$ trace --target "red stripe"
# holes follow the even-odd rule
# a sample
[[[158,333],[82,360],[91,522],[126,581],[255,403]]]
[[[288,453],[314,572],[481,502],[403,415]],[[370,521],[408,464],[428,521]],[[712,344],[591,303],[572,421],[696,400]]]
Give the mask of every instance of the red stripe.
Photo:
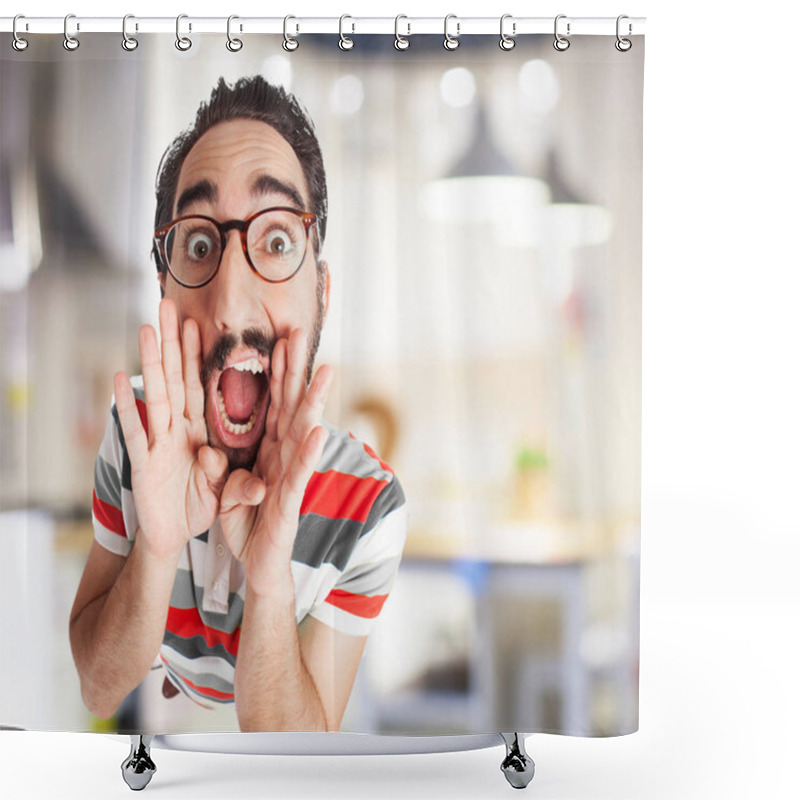
[[[364,449],[367,454],[377,461],[381,465],[382,469],[392,474],[394,474],[389,465],[382,461],[371,447],[365,443],[362,443]]]
[[[97,496],[96,491],[93,491],[93,512],[95,517],[104,527],[121,536],[127,538],[122,511],[114,506],[103,501]]]
[[[359,617],[366,618],[374,618],[378,616],[388,596],[384,595],[367,596],[353,593],[338,589],[334,589],[328,595],[325,602]]]
[[[376,499],[388,482],[371,478],[362,478],[332,470],[322,472],[315,472],[308,483],[301,508],[300,514],[313,513],[333,519],[349,519],[361,522],[365,522]]]
[[[239,627],[232,634],[210,627],[204,623],[197,608],[183,609],[170,606],[166,626],[167,631],[183,638],[191,638],[197,636],[201,636],[210,648],[221,644],[227,652],[234,656],[237,656],[240,633]]]
[[[137,398],[136,397],[136,402],[137,408],[142,425],[146,436],[149,434],[148,428],[147,413],[146,406],[145,402]]]
[[[209,697],[225,700],[231,700],[235,697],[233,693],[223,692],[210,687],[200,686],[188,680],[185,676],[181,676],[181,679],[190,687],[199,693]]]

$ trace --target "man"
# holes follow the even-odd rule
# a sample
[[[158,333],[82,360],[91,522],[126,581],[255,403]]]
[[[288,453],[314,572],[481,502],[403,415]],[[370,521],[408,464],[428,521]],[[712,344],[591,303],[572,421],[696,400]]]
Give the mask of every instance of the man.
[[[114,379],[115,400],[95,468],[94,539],[70,617],[70,639],[86,706],[98,716],[108,718],[158,659],[166,667],[165,696],[180,690],[204,706],[233,702],[242,731],[338,730],[368,634],[394,580],[405,537],[405,499],[395,475],[367,446],[321,421],[332,378],[330,367],[312,368],[328,305],[330,279],[327,264],[319,258],[325,232],[327,196],[322,156],[310,121],[293,96],[255,76],[230,87],[221,79],[191,127],[174,141],[162,160],[157,181],[155,252],[162,295],[159,313],[161,347],[151,326],[139,329],[142,380],[118,372]]]

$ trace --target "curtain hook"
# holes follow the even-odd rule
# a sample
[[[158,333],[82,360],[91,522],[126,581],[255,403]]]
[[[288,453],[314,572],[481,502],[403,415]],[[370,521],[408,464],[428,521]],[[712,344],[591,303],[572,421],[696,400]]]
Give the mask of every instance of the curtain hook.
[[[297,19],[294,16],[288,15],[284,18],[284,23],[283,30],[284,40],[282,45],[285,50],[291,52],[296,50],[299,46],[299,41],[295,38],[289,36],[287,29],[288,21]],[[295,29],[299,32],[299,26]]]
[[[567,22],[567,30],[566,37],[560,34],[558,30],[558,26],[559,20],[568,18],[564,14],[560,14],[555,17],[554,28],[554,34],[555,38],[553,44],[554,48],[560,52],[566,51],[570,45],[569,39],[567,38],[570,34],[570,22]]]
[[[17,32],[17,21],[20,19],[25,19],[25,15],[17,14],[13,19],[12,31],[13,35],[12,45],[16,51],[20,52],[25,50],[29,44],[28,40],[20,37]],[[26,24],[26,30],[27,28],[27,22]]]
[[[350,50],[354,47],[354,42],[351,38],[344,36],[343,29],[343,24],[345,19],[352,19],[351,15],[345,14],[340,17],[339,24],[339,31],[340,39],[338,44],[341,50],[345,51]],[[352,27],[351,33],[355,33],[355,23],[351,23]]]
[[[134,15],[130,14],[126,14],[123,18],[122,27],[122,40],[121,45],[124,50],[130,52],[136,49],[139,43],[137,38],[127,35],[127,21],[134,18]],[[138,30],[138,24],[136,24],[136,30]]]
[[[506,19],[512,18],[512,14],[505,14],[501,17],[500,24],[500,40],[499,45],[502,50],[508,51],[514,48],[516,42],[513,37],[516,33],[516,23],[512,21],[512,35],[508,36],[504,31],[504,24]]]
[[[395,19],[395,40],[394,45],[396,49],[400,51],[408,49],[410,42],[408,38],[404,37],[399,34],[399,21],[402,19],[408,19],[406,15],[398,15]],[[406,36],[410,36],[411,33],[410,28],[410,23],[407,23],[407,32]]]
[[[192,42],[190,38],[181,35],[180,30],[180,20],[188,17],[188,14],[179,14],[176,19],[176,40],[175,44],[176,48],[182,51],[186,51],[191,48]],[[191,32],[191,22],[189,25],[189,29]]]
[[[457,20],[456,25],[456,36],[451,36],[448,31],[448,24],[450,19],[457,19],[456,14],[449,14],[445,17],[444,26],[444,37],[443,45],[447,50],[452,51],[458,48],[460,43],[458,37],[460,34],[460,22]]]
[[[622,52],[626,52],[631,49],[632,43],[630,39],[622,38],[620,34],[620,22],[624,19],[629,19],[628,15],[621,15],[617,18],[616,27],[616,39],[615,46],[618,51]],[[632,31],[632,26],[630,22],[628,24],[628,35],[631,35]]]
[[[70,35],[68,31],[68,23],[71,18],[75,18],[76,14],[66,14],[64,21],[64,35],[63,48],[69,51],[74,51],[79,47],[79,43],[78,39]],[[76,23],[76,30],[79,31],[79,23]]]
[[[231,52],[237,52],[241,50],[243,46],[242,40],[231,36],[231,21],[240,18],[236,15],[232,15],[228,17],[227,26],[227,37],[226,48]],[[243,27],[240,24],[240,33]]]

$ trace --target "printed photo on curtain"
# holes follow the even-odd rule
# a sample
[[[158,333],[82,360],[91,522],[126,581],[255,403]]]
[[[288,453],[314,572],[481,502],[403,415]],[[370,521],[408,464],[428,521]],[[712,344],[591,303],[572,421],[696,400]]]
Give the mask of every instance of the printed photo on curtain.
[[[0,110],[0,327],[2,591],[0,722],[25,729],[169,734],[238,731],[330,731],[423,736],[518,731],[609,737],[638,729],[643,36],[623,52],[613,36],[573,36],[568,49],[554,47],[553,36],[526,35],[504,50],[495,36],[466,36],[450,51],[439,36],[412,36],[403,50],[392,36],[354,35],[350,50],[331,35],[303,35],[293,51],[276,35],[246,35],[238,48],[219,34],[193,35],[185,50],[168,34],[141,35],[136,49],[120,47],[120,34],[85,34],[70,52],[59,37],[35,37],[19,52],[3,34]]]

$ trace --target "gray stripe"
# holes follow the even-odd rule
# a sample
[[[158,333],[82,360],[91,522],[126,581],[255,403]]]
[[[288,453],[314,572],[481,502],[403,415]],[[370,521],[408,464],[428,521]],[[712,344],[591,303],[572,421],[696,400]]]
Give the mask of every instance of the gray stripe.
[[[344,579],[336,584],[336,588],[357,594],[378,595],[387,594],[392,588],[401,559],[400,554],[398,556],[363,565],[353,570],[352,574],[346,573]]]
[[[95,459],[94,477],[95,491],[100,500],[113,506],[120,510],[122,506],[119,476],[115,468],[99,455]]]
[[[203,607],[204,588],[195,584],[190,571],[178,568],[170,599],[170,606],[182,609],[192,609],[197,608],[201,618],[206,625],[229,634],[233,633],[241,623],[243,615],[243,600],[236,592],[230,592],[228,596],[229,610],[227,614],[205,611]]]
[[[209,656],[221,658],[235,668],[236,661],[236,657],[227,652],[225,648],[221,643],[213,647],[209,647],[201,635],[199,635],[188,638],[181,637],[169,631],[165,630],[163,642],[178,652],[186,658],[192,659],[201,656]]]
[[[301,515],[292,555],[293,561],[317,568],[323,563],[330,563],[339,570],[343,570],[363,530],[363,523],[347,519],[334,519],[310,513]]]
[[[395,476],[390,483],[386,485],[374,502],[367,518],[364,524],[364,533],[371,531],[378,523],[381,519],[405,503],[405,496],[398,479]]]
[[[372,477],[378,480],[391,480],[392,472],[383,469],[378,462],[365,451],[363,443],[356,439],[352,439],[345,431],[341,431],[326,423],[325,426],[329,433],[320,462],[316,468],[316,472],[324,472],[332,469],[361,478]]]

